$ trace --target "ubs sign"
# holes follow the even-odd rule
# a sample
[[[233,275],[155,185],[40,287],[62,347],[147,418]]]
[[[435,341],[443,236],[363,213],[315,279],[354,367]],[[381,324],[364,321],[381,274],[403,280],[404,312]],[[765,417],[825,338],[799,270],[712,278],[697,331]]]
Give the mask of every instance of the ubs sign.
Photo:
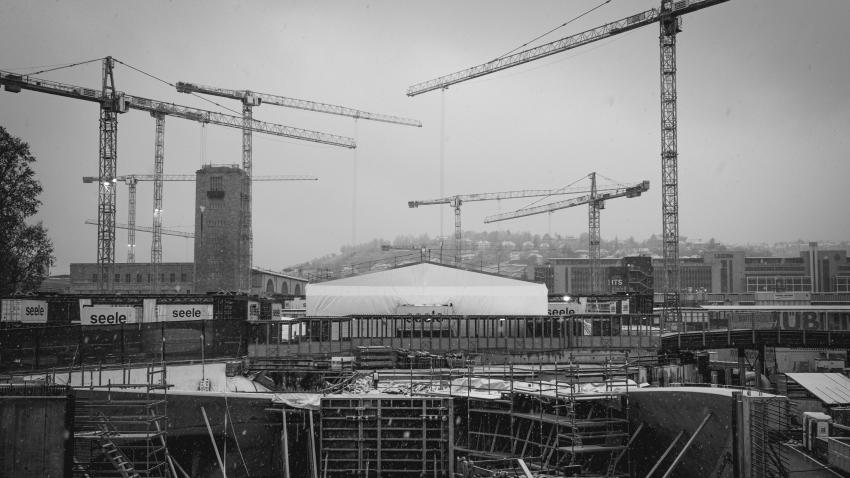
[[[774,323],[779,323],[781,329],[786,330],[829,331],[850,331],[850,313],[844,312],[820,311],[793,311],[773,312],[773,319]]]

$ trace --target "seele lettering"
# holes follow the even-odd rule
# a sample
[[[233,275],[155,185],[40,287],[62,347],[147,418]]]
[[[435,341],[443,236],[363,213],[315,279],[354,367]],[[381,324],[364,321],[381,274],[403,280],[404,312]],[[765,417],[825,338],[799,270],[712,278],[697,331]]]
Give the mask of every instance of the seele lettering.
[[[92,314],[89,319],[90,324],[100,325],[119,324],[125,324],[127,321],[127,316],[123,314],[111,314],[107,315],[99,314]]]
[[[194,309],[190,309],[174,310],[172,312],[172,318],[197,318],[201,317],[201,310],[192,308]]]
[[[43,307],[41,306],[36,306],[32,307],[26,307],[25,310],[25,315],[28,316],[40,316],[44,315],[45,311]]]

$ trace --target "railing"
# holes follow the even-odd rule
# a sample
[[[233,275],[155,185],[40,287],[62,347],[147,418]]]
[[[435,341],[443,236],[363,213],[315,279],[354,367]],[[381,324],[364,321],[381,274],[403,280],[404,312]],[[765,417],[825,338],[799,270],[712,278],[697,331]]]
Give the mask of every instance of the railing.
[[[676,333],[701,332],[736,330],[769,330],[827,332],[831,331],[842,332],[850,331],[850,307],[837,307],[811,306],[810,307],[733,309],[720,310],[702,309],[681,309],[682,320],[678,322],[670,321],[663,324],[663,334]]]
[[[247,338],[249,355],[254,357],[354,355],[360,346],[385,346],[396,349],[421,350],[437,353],[465,353],[476,354],[494,352],[513,354],[581,348],[655,348],[659,345],[660,333],[656,315],[577,315],[564,317],[550,316],[503,317],[485,316],[372,316],[305,318],[282,321],[253,321],[248,324]]]
[[[850,307],[846,306],[757,306],[752,308],[682,309],[682,321],[669,321],[662,325],[662,348],[704,348],[741,347],[751,344],[761,344],[775,346],[831,346],[842,347],[850,343]]]

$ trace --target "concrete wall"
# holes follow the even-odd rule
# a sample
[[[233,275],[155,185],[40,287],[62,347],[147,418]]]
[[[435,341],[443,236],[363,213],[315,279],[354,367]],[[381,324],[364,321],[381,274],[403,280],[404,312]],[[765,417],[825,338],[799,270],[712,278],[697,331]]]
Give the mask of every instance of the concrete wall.
[[[634,390],[629,394],[630,416],[633,431],[640,423],[644,423],[644,428],[637,437],[631,453],[632,469],[636,476],[645,476],[658,460],[680,431],[684,430],[684,435],[660,468],[655,472],[655,476],[662,476],[687,441],[694,433],[707,414],[711,412],[712,416],[696,438],[671,476],[686,477],[733,477],[733,434],[735,414],[735,402],[729,389],[711,388],[671,387],[667,388],[650,388]]]
[[[64,396],[0,396],[0,464],[0,476],[22,478],[26,477],[55,478],[70,476],[70,470],[66,471],[67,449],[71,441],[66,439],[69,432],[66,428],[66,412],[68,405],[68,398]]]

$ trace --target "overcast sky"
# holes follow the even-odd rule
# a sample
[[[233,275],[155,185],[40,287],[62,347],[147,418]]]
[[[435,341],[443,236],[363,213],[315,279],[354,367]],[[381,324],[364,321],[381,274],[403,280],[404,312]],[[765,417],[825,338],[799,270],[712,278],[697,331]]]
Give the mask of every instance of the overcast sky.
[[[0,3],[0,69],[22,73],[109,55],[169,82],[182,81],[289,96],[422,120],[422,129],[267,106],[254,109],[256,119],[357,138],[357,151],[254,134],[254,175],[305,174],[319,176],[319,182],[263,182],[254,184],[254,265],[276,270],[338,249],[345,244],[406,234],[451,234],[453,217],[446,205],[441,229],[439,206],[408,209],[407,201],[439,197],[441,143],[444,147],[446,195],[524,189],[554,188],[573,183],[593,171],[624,184],[649,179],[652,189],[640,198],[610,201],[601,218],[602,237],[642,239],[661,232],[659,73],[658,27],[654,25],[450,88],[409,98],[408,86],[489,61],[599,4],[601,0],[551,1],[219,1],[9,1]],[[850,135],[850,1],[735,0],[687,15],[677,43],[680,235],[735,244],[785,241],[850,239],[850,223],[847,219]],[[96,188],[80,181],[83,175],[98,175],[98,107],[91,103],[23,90],[19,95],[0,91],[0,124],[30,144],[44,190],[40,215],[56,245],[57,273],[67,272],[69,263],[96,261],[96,227],[83,224],[97,215]],[[166,120],[165,174],[189,174],[206,164],[241,163],[241,131],[171,118]],[[463,211],[464,229],[550,232],[576,236],[587,230],[586,207],[500,223],[483,224],[484,216],[529,204],[521,201],[467,204]],[[131,111],[119,117],[118,173],[153,173],[154,120],[143,112]],[[212,110],[223,110],[119,64],[115,67],[117,88],[128,93]],[[550,41],[658,6],[658,0],[615,0],[544,39]],[[163,227],[191,231],[194,217],[194,183],[165,183]],[[36,76],[99,89],[101,64],[93,63]],[[191,241],[164,236],[163,261],[192,261]],[[137,224],[151,224],[152,183],[138,186]],[[149,261],[150,236],[138,233],[137,262]],[[118,222],[127,221],[127,187],[118,187]],[[126,231],[118,231],[116,260],[126,260]],[[351,229],[355,158],[357,167],[356,229]],[[237,111],[237,101],[213,98]]]

